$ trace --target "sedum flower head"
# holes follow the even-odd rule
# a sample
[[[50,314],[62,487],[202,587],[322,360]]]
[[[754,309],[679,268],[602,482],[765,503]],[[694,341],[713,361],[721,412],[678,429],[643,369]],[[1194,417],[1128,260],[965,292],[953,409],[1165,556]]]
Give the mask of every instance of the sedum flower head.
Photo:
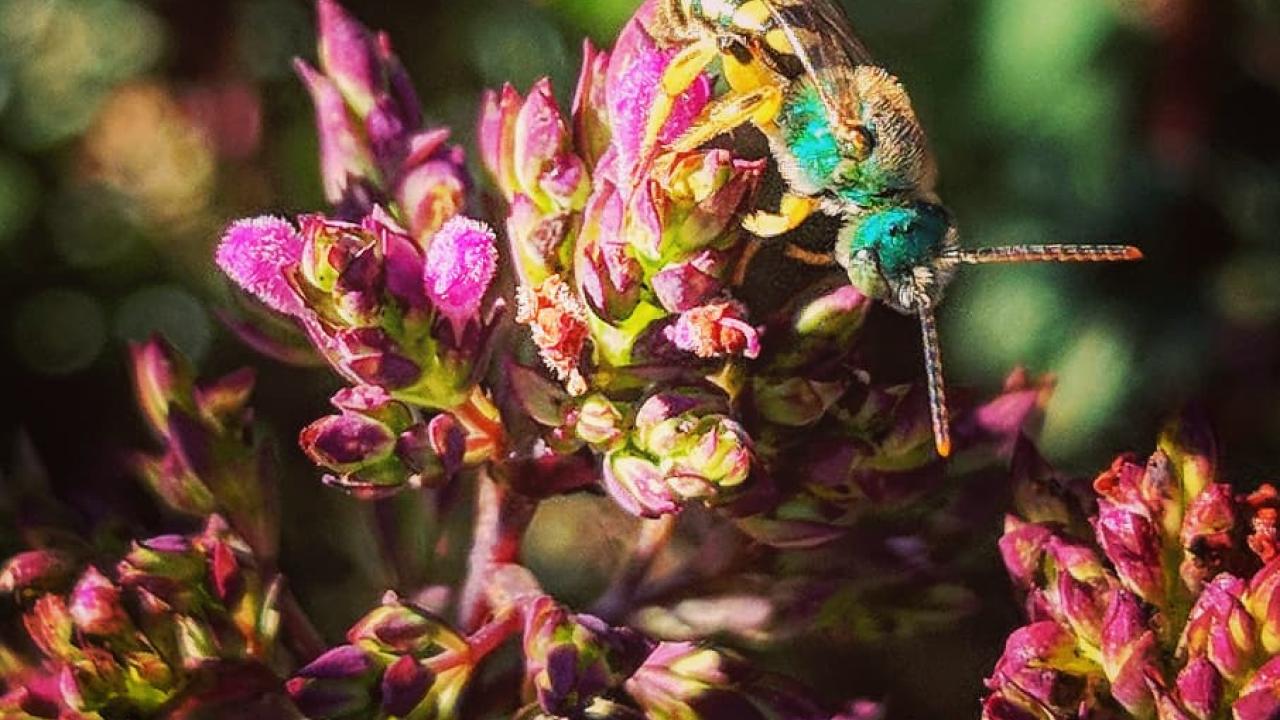
[[[163,536],[137,542],[115,568],[87,565],[69,589],[49,592],[50,586],[28,580],[15,595],[22,605],[26,630],[44,657],[41,672],[56,677],[56,691],[46,687],[41,693],[44,703],[64,713],[57,717],[121,717],[150,716],[163,706],[176,707],[212,688],[221,688],[220,695],[203,698],[207,706],[231,699],[251,683],[258,692],[271,693],[273,675],[267,667],[273,656],[278,620],[273,604],[276,590],[261,577],[247,545],[215,515],[202,533],[189,536]],[[30,556],[12,559],[0,575],[15,577],[19,566],[30,566]],[[281,717],[296,717],[281,706]]]
[[[317,720],[337,720],[341,718],[453,718],[456,705],[472,671],[467,640],[434,614],[399,599],[394,593],[388,593],[381,604],[350,628],[344,644],[331,649],[297,671],[285,685],[290,696],[307,717]]]
[[[1144,464],[1124,455],[1092,483],[1098,506],[1088,526],[1080,522],[1072,504],[1045,505],[1037,496],[1070,496],[1041,477],[1022,477],[1021,507],[1037,517],[1031,522],[1010,516],[999,545],[1012,579],[1025,596],[1032,623],[1011,635],[987,686],[993,691],[984,703],[984,716],[994,718],[1042,717],[1045,713],[1090,712],[1161,718],[1271,717],[1280,710],[1280,691],[1269,669],[1280,646],[1274,639],[1277,560],[1252,552],[1245,540],[1252,506],[1217,479],[1213,445],[1202,427],[1185,420],[1166,429],[1155,452]],[[1092,536],[1074,533],[1088,527]]]

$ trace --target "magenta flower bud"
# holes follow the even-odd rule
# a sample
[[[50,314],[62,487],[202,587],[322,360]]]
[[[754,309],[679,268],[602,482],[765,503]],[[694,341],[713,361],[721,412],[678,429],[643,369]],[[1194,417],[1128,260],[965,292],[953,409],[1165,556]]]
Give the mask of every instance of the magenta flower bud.
[[[1221,677],[1210,661],[1202,657],[1190,659],[1178,675],[1176,683],[1178,696],[1186,710],[1192,713],[1197,720],[1209,720],[1216,712],[1223,696],[1223,683]]]
[[[1047,598],[1053,609],[1071,628],[1080,640],[1098,648],[1102,643],[1104,614],[1107,608],[1107,598],[1110,590],[1106,578],[1100,574],[1093,576],[1077,576],[1070,570],[1060,565],[1056,577],[1052,578]]]
[[[997,544],[1006,568],[1010,576],[1018,587],[1025,591],[1033,588],[1042,568],[1048,542],[1053,536],[1053,532],[1042,524],[1024,522],[1015,516],[1005,516],[1004,533]]]
[[[706,249],[696,253],[686,260],[666,265],[650,279],[650,284],[661,305],[670,312],[683,312],[711,302],[724,288],[723,278],[728,268],[728,255],[722,251]]]
[[[394,449],[396,438],[387,426],[370,418],[352,413],[321,418],[301,431],[299,442],[306,454],[317,464],[338,472],[347,472],[389,457]]]
[[[1204,583],[1225,569],[1235,549],[1233,533],[1235,526],[1234,499],[1230,485],[1216,483],[1209,485],[1192,499],[1185,512],[1180,537],[1185,553],[1179,570],[1182,580],[1193,593],[1199,592]]]
[[[345,718],[368,710],[373,701],[371,696],[379,669],[366,651],[351,645],[344,645],[329,650],[302,668],[284,686],[295,704],[308,718],[329,719]]]
[[[605,456],[603,463],[602,478],[605,489],[619,506],[633,515],[652,518],[676,512],[681,508],[674,490],[667,483],[658,465],[644,457],[626,452],[614,451]]]
[[[194,389],[194,372],[185,358],[178,353],[162,337],[154,337],[143,343],[130,344],[132,372],[137,403],[152,429],[158,436],[165,437],[169,432],[168,416],[170,403],[181,403]]]
[[[434,674],[409,656],[402,656],[388,667],[383,675],[381,683],[381,709],[391,716],[408,717],[425,698],[435,679]]]
[[[590,181],[583,161],[571,152],[571,139],[567,125],[558,108],[548,79],[544,78],[531,88],[516,118],[513,145],[515,177],[521,189],[541,209],[578,209],[586,199],[590,186]]]
[[[427,250],[423,276],[426,293],[437,310],[450,321],[455,338],[461,338],[465,325],[479,321],[481,305],[496,272],[498,256],[493,231],[483,223],[463,217],[456,217],[449,220],[434,236]]]
[[[107,636],[122,633],[132,626],[121,602],[120,591],[113,583],[94,567],[90,566],[84,573],[70,595],[68,609],[77,629],[90,635]]]
[[[650,650],[650,644],[628,630],[612,628],[594,616],[571,614],[548,596],[542,596],[521,605],[524,622],[524,652],[527,678],[544,710],[557,716],[573,717],[580,715],[596,696],[619,684],[636,669]]]
[[[1002,713],[993,717],[1020,717],[1013,711],[1018,708],[1057,712],[1065,716],[1078,710],[1084,701],[1083,694],[1087,676],[1097,672],[1097,668],[1077,654],[1075,639],[1067,629],[1052,621],[1041,621],[1020,628],[1009,636],[1002,655],[986,685],[995,692],[992,697],[1004,697],[1005,703],[987,703],[992,710]]]
[[[691,309],[680,314],[675,323],[664,330],[666,336],[676,347],[704,359],[739,356],[749,358],[758,357],[760,350],[759,330],[745,320],[746,308],[736,301],[720,301]]]
[[[1149,627],[1147,618],[1137,597],[1122,590],[1115,590],[1104,619],[1101,646],[1104,670],[1111,685],[1111,694],[1127,710],[1137,716],[1151,711],[1154,701],[1146,678],[1158,668],[1156,637]]]
[[[574,132],[574,145],[588,166],[594,167],[609,145],[611,134],[608,119],[606,80],[610,59],[609,52],[597,50],[587,38],[583,43],[583,60],[572,106],[572,116]]]
[[[320,215],[308,215],[300,219],[304,242],[300,266],[302,275],[294,283],[309,308],[332,323],[342,326],[371,324],[376,321],[382,302],[386,264],[383,253],[385,238],[379,236],[378,227],[372,224],[360,225],[329,220]]]
[[[446,621],[423,609],[402,601],[392,593],[388,593],[381,605],[368,613],[348,630],[346,637],[349,643],[381,653],[407,655],[422,659],[447,650],[461,651],[467,648],[466,640],[449,626]]]
[[[624,214],[623,202],[614,185],[606,179],[600,177],[583,213],[582,229],[577,240],[574,255],[574,273],[581,294],[596,314],[610,321],[620,321],[630,316],[639,302],[643,272],[638,262],[630,255],[624,240]]]
[[[623,424],[625,419],[621,410],[603,394],[593,394],[583,399],[574,416],[574,431],[578,438],[591,445],[606,447],[612,446],[623,438],[625,431]]]
[[[355,378],[364,383],[377,385],[394,390],[404,388],[413,384],[421,377],[422,371],[418,364],[403,355],[400,350],[386,332],[378,328],[358,328],[338,332],[334,338],[339,356],[337,362]]]
[[[287,315],[296,315],[302,311],[302,304],[287,278],[287,273],[298,266],[302,256],[303,240],[289,222],[276,217],[263,216],[234,222],[225,232],[215,253],[215,260],[222,271],[244,290],[271,308]]]
[[[443,145],[448,136],[448,129],[441,128],[423,133],[413,139],[414,147],[411,158],[406,163],[407,169],[399,183],[396,196],[413,235],[423,247],[446,221],[462,212],[469,184],[461,148]]]
[[[46,549],[23,552],[11,557],[0,569],[0,593],[22,595],[33,593],[42,594],[62,590],[68,584],[77,568],[74,558],[66,553],[56,550]]]
[[[976,408],[959,424],[954,434],[972,444],[992,444],[1003,456],[1009,456],[1030,422],[1043,417],[1043,412],[1052,394],[1054,383],[1052,377],[1033,378],[1022,368],[1016,368],[1006,378],[1002,392]]]
[[[336,0],[317,0],[318,26],[318,43],[321,65],[325,73],[339,89],[342,95],[358,116],[362,117],[372,112],[376,95],[381,91],[384,81],[383,72],[374,37],[366,28],[348,14]]]
[[[1114,566],[1121,581],[1128,589],[1152,604],[1162,606],[1166,599],[1166,592],[1161,543],[1157,530],[1146,517],[1123,509],[1107,501],[1100,501],[1099,513],[1094,523],[1098,543]]]
[[[1258,570],[1250,581],[1245,601],[1246,606],[1259,625],[1260,642],[1268,654],[1280,654],[1280,557],[1267,563],[1262,569]]]
[[[466,431],[452,414],[442,412],[426,423],[418,423],[401,433],[397,441],[396,455],[414,475],[410,479],[410,484],[431,487],[441,487],[461,468],[466,448]]]
[[[23,625],[32,641],[43,654],[53,659],[64,660],[74,657],[76,649],[72,642],[75,629],[73,619],[63,598],[57,595],[43,595],[37,599],[31,609],[23,618]]]
[[[520,192],[515,167],[515,129],[517,117],[523,104],[523,99],[511,84],[506,84],[498,91],[486,90],[482,97],[477,137],[482,162],[509,203]]]
[[[306,85],[315,107],[316,121],[319,134],[321,171],[326,199],[333,205],[350,204],[360,211],[369,208],[368,188],[381,186],[381,180],[372,151],[365,140],[363,131],[355,123],[342,94],[335,83],[298,58],[293,65]]]
[[[1273,657],[1261,666],[1239,691],[1238,698],[1232,705],[1233,720],[1273,720],[1280,711],[1280,657]]]
[[[1224,572],[1207,584],[1189,615],[1183,638],[1186,651],[1192,656],[1206,656],[1224,678],[1237,683],[1252,669],[1257,648],[1257,625],[1242,603],[1245,582]]]

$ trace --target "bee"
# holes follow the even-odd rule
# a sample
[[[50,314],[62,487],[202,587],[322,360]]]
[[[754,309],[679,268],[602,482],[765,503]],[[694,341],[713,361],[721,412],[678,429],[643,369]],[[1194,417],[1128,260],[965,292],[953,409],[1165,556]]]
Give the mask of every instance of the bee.
[[[937,171],[922,128],[902,83],[873,60],[835,0],[663,0],[659,39],[685,43],[665,73],[650,128],[655,139],[673,99],[719,56],[729,90],[712,102],[693,126],[662,153],[683,153],[748,122],[763,131],[786,187],[777,212],[756,211],[744,218],[743,227],[760,238],[773,238],[794,229],[816,210],[843,220],[830,255],[788,247],[789,256],[813,264],[840,265],[855,288],[920,321],[932,425],[938,454],[945,457],[951,452],[950,426],[935,311],[951,278],[960,265],[998,263],[1132,261],[1143,257],[1137,248],[1120,245],[1029,245],[968,249],[961,247],[955,221],[936,193]]]

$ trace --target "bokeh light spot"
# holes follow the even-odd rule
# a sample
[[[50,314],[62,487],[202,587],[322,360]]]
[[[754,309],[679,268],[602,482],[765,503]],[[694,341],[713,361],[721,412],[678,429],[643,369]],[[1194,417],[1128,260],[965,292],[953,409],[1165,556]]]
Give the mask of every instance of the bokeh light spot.
[[[1269,253],[1252,252],[1240,254],[1230,259],[1218,272],[1212,286],[1214,299],[1221,313],[1234,322],[1251,325],[1265,324],[1280,316],[1280,293],[1276,293],[1280,285],[1280,256]]]
[[[26,227],[38,206],[37,179],[27,165],[17,158],[0,154],[0,245],[6,244],[13,239]]]
[[[1133,382],[1135,376],[1133,349],[1126,333],[1108,324],[1097,323],[1086,326],[1076,334],[1053,368],[1058,382],[1053,397],[1049,405],[1042,440],[1043,448],[1048,456],[1066,456],[1083,452],[1095,443],[1134,389]]]
[[[97,358],[105,343],[107,335],[103,310],[96,299],[78,290],[56,288],[42,291],[24,300],[16,310],[13,328],[13,342],[18,355],[30,369],[41,374],[56,375],[68,374],[88,367]]]
[[[201,303],[189,293],[176,286],[161,285],[143,288],[129,295],[115,311],[114,324],[116,336],[123,341],[142,341],[154,334],[162,335],[197,364],[207,352],[212,336],[212,331],[208,315]]]

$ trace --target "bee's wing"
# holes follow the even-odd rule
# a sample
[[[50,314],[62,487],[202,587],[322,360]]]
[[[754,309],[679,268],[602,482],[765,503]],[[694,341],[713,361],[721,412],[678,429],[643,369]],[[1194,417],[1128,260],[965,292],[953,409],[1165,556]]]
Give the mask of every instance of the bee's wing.
[[[875,63],[869,51],[853,31],[851,23],[843,9],[836,0],[764,0],[776,22],[786,31],[802,61],[813,65],[813,69],[838,65],[852,66]]]
[[[829,73],[820,73],[825,69],[836,67],[851,67],[876,64],[869,51],[856,35],[847,16],[836,0],[762,0],[768,8],[774,20],[785,34],[802,66],[818,88],[829,112],[834,112],[836,104],[833,99],[841,96],[846,88],[830,87],[833,80]]]

